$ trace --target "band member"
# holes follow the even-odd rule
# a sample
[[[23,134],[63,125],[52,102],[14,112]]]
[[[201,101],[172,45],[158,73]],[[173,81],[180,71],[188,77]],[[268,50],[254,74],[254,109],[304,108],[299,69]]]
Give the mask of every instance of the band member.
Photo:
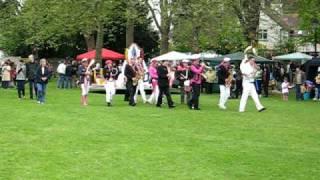
[[[155,106],[160,107],[161,107],[163,94],[167,95],[166,96],[169,108],[174,108],[175,106],[173,102],[170,94],[169,85],[169,79],[170,75],[169,74],[169,70],[168,61],[163,61],[161,65],[157,67],[158,79],[158,83],[160,92],[158,98],[157,105]]]
[[[156,103],[157,103],[157,101],[159,94],[158,77],[157,68],[158,64],[156,60],[152,60],[149,68],[149,74],[151,79],[150,79],[152,86],[152,93],[147,101],[147,102],[151,104]]]
[[[179,81],[180,90],[181,104],[183,104],[191,99],[191,86],[190,82],[191,76],[190,68],[188,64],[190,62],[187,60],[183,60],[179,66],[177,67],[176,76]]]
[[[247,55],[245,55],[245,57],[242,61],[240,67],[241,72],[243,77],[243,91],[240,103],[239,112],[244,112],[245,110],[246,105],[249,94],[251,96],[255,103],[256,107],[260,113],[261,112],[267,109],[265,108],[264,108],[260,102],[254,83],[255,81],[255,75],[257,71],[257,65],[256,65],[254,57],[247,57]],[[252,49],[255,50],[250,46],[245,50],[245,54],[248,50]]]
[[[199,101],[200,93],[202,78],[202,74],[204,70],[205,66],[205,65],[203,62],[200,66],[200,60],[198,59],[194,59],[191,66],[191,71],[193,74],[193,76],[191,80],[192,92],[192,98],[189,102],[188,105],[190,109],[199,110],[200,110],[199,105]]]
[[[137,102],[137,97],[140,90],[140,92],[141,96],[144,103],[146,103],[147,102],[146,95],[144,88],[144,78],[145,72],[144,63],[142,58],[138,58],[137,62],[135,64],[136,73],[137,77],[136,76],[137,82],[137,86],[134,99],[135,99],[136,104]]]
[[[127,80],[126,82],[126,86],[129,96],[129,105],[132,106],[136,106],[136,104],[134,100],[134,97],[136,90],[137,85],[136,72],[134,69],[134,65],[133,63],[134,59],[130,60],[128,60],[128,63],[125,68],[125,73],[124,71]]]
[[[106,93],[106,98],[107,106],[111,106],[112,101],[113,97],[114,94],[115,96],[116,90],[116,82],[119,72],[118,68],[115,65],[114,67],[111,60],[108,60],[106,63],[103,74],[104,74],[105,81],[105,85],[104,85]]]
[[[81,62],[81,64],[78,71],[79,71],[80,78],[79,83],[82,91],[81,96],[81,102],[83,106],[87,106],[88,104],[88,97],[90,81],[90,76],[91,74],[89,70],[88,61],[87,59],[83,59]]]
[[[103,67],[102,69],[99,63],[96,63],[96,65],[93,69],[93,81],[91,82],[97,83],[95,84],[102,85],[104,83],[103,72]]]
[[[230,63],[230,58],[227,57],[223,59],[223,60],[219,66],[217,76],[218,74],[218,82],[220,90],[220,96],[219,105],[218,103],[219,108],[225,110],[226,108],[225,104],[230,96],[230,92],[231,82],[229,78],[230,74],[231,76],[233,75],[229,73]]]

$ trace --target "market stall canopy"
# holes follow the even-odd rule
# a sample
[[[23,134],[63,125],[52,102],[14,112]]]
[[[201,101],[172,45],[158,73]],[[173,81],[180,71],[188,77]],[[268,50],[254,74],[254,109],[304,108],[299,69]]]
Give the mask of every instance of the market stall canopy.
[[[175,61],[187,59],[192,59],[192,56],[191,55],[187,55],[187,54],[175,51],[171,51],[171,52],[164,54],[154,58],[152,58],[152,60],[163,61],[167,60],[170,61]]]
[[[302,61],[311,60],[313,57],[303,53],[297,52],[295,53],[294,53],[278,56],[274,57],[274,60],[291,61]]]
[[[103,48],[101,53],[102,59],[107,60],[120,60],[125,58],[124,55],[108,49]],[[77,60],[80,60],[85,58],[90,59],[94,59],[96,56],[96,50],[93,50],[86,53],[82,54],[81,54],[76,57]]]
[[[192,55],[192,59],[209,60],[213,60],[211,59],[218,57],[218,54],[214,53],[202,52],[204,53],[194,54]]]
[[[231,61],[235,62],[237,61],[241,62],[244,58],[245,54],[242,52],[236,52],[238,53],[226,54],[228,55],[219,56],[215,58],[211,59],[211,61],[216,61],[220,62],[221,61],[226,57],[227,57],[231,59]],[[254,56],[256,60],[256,62],[265,63],[272,63],[273,61],[260,56]]]

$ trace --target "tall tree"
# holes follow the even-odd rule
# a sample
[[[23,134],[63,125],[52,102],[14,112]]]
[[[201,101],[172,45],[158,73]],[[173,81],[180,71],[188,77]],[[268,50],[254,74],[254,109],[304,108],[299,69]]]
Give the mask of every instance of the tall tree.
[[[319,4],[319,0],[300,0],[299,3],[299,8],[300,24],[300,28],[305,31],[303,41],[308,42],[318,43],[320,38],[320,19]]]
[[[257,44],[257,36],[259,24],[260,16],[261,4],[261,0],[232,0],[230,1],[226,1],[234,10],[241,24],[243,30],[244,36],[249,44]]]
[[[223,0],[211,0],[213,1],[202,0],[194,1],[186,0],[181,2],[174,18],[173,31],[173,44],[175,49],[183,51],[189,51],[191,50],[196,53],[202,51],[214,50],[219,53],[228,53],[242,49],[244,41],[242,31],[238,19],[233,11],[232,7],[225,5]]]
[[[159,31],[161,35],[160,48],[160,54],[163,54],[169,51],[169,46],[170,32],[174,13],[177,2],[176,0],[160,0],[157,2],[146,0],[145,1],[151,13],[156,26]],[[157,17],[157,12],[159,12],[160,10],[160,23],[158,18]],[[159,9],[155,8],[159,5]]]

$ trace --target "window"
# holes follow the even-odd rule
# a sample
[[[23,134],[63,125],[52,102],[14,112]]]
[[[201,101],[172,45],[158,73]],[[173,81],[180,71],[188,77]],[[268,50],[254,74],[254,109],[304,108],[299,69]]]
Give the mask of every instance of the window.
[[[259,40],[261,40],[266,41],[268,38],[268,30],[264,29],[265,30],[259,30],[258,36]]]

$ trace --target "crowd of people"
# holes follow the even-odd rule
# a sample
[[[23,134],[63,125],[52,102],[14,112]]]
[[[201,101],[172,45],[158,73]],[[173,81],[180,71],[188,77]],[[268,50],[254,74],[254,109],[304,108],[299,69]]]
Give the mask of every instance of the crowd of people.
[[[246,56],[240,64],[230,64],[231,59],[227,57],[218,65],[211,67],[198,59],[188,60],[182,60],[176,64],[169,61],[159,61],[152,59],[147,68],[143,58],[138,56],[128,59],[124,65],[118,63],[114,61],[108,60],[101,67],[99,63],[94,63],[94,60],[84,59],[80,61],[80,65],[77,61],[66,60],[62,61],[58,64],[56,71],[44,58],[36,62],[33,55],[29,55],[27,63],[22,60],[15,64],[9,60],[4,62],[1,66],[1,74],[2,88],[16,87],[19,99],[25,98],[25,85],[28,81],[29,87],[30,99],[34,99],[34,95],[38,103],[44,104],[46,95],[46,86],[51,76],[57,74],[57,88],[61,89],[76,88],[81,87],[81,104],[87,106],[90,87],[92,83],[103,84],[106,94],[106,102],[107,106],[112,106],[113,97],[116,93],[117,85],[117,80],[122,73],[126,90],[124,99],[131,106],[136,106],[138,102],[138,95],[140,95],[143,103],[155,104],[156,107],[162,107],[164,103],[170,108],[174,108],[176,105],[172,99],[170,91],[173,87],[178,88],[180,93],[180,103],[185,105],[192,110],[200,110],[200,104],[199,99],[201,92],[205,92],[209,94],[213,93],[214,84],[218,84],[220,92],[218,107],[223,110],[227,109],[227,103],[230,98],[240,98],[239,112],[244,112],[248,97],[251,96],[255,103],[256,107],[259,112],[264,111],[265,107],[260,102],[262,95],[269,97],[269,88],[280,90],[284,101],[288,100],[290,89],[295,89],[296,101],[305,100],[311,97],[311,92],[314,92],[314,100],[320,100],[320,71],[313,81],[307,81],[306,76],[299,66],[292,63],[285,65],[279,63],[273,64],[257,64],[253,56]],[[145,78],[147,74],[148,78],[148,82],[152,88],[152,92],[148,98],[145,91]],[[163,100],[163,96],[166,96],[166,104]],[[250,46],[246,51],[253,49]]]

